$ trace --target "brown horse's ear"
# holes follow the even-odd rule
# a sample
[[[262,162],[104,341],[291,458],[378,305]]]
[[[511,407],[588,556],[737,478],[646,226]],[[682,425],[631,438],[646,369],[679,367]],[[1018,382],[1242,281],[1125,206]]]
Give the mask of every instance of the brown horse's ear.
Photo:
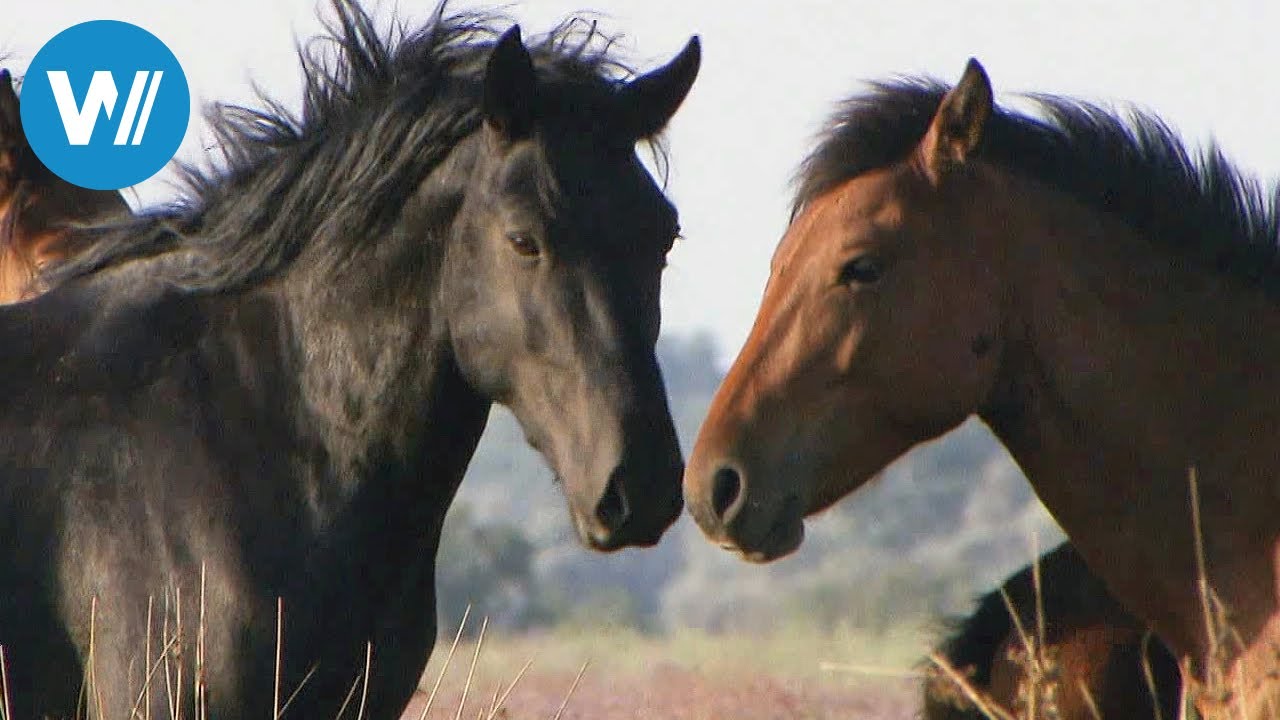
[[[522,40],[520,28],[517,24],[503,34],[494,47],[487,62],[483,88],[482,112],[486,125],[507,141],[528,137],[533,131],[535,116],[536,90],[536,77],[532,59]]]
[[[699,36],[693,36],[679,54],[670,62],[621,86],[618,92],[618,105],[620,113],[621,132],[630,138],[637,139],[650,137],[662,130],[685,99],[700,69],[701,57],[701,45]]]
[[[0,141],[12,142],[22,137],[19,107],[19,100],[14,89],[11,76],[7,69],[0,69]]]
[[[953,169],[965,164],[980,142],[986,123],[993,111],[993,92],[986,72],[976,59],[970,59],[962,77],[955,87],[945,95],[920,146],[919,152],[926,172],[936,184]]]

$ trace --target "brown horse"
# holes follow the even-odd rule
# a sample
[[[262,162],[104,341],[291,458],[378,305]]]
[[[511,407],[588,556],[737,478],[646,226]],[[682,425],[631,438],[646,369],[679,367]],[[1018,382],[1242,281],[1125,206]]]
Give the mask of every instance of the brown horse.
[[[1280,278],[1274,192],[1241,175],[1215,149],[1195,157],[1159,119],[1138,112],[1123,120],[1094,104],[1036,95],[1037,117],[995,107],[986,73],[973,61],[954,90],[923,79],[885,83],[846,104],[802,170],[793,219],[779,247],[755,326],[713,402],[685,476],[685,500],[709,538],[760,562],[788,554],[803,540],[803,519],[849,494],[917,443],[939,436],[975,413],[997,433],[1088,563],[1124,605],[1152,626],[1179,655],[1192,655],[1200,678],[1214,680],[1217,668],[1232,668],[1225,683],[1252,713],[1278,691],[1280,517],[1280,445],[1265,428],[1280,427]],[[1204,620],[1188,469],[1197,469],[1207,578],[1228,613],[1229,633]]]
[[[71,184],[52,173],[31,150],[22,127],[19,114],[19,101],[8,70],[0,70],[0,304],[8,304],[32,297],[41,290],[37,278],[40,268],[51,260],[62,258],[77,251],[75,233],[69,232],[71,225],[99,220],[116,213],[126,212],[128,208],[119,193],[82,188]]]
[[[1098,717],[1176,720],[1182,685],[1177,661],[1163,644],[1150,636],[1144,624],[1123,609],[1067,543],[1039,558],[1040,602],[1037,597],[1033,566],[1027,566],[1007,579],[1001,588],[982,597],[977,608],[942,645],[937,652],[954,668],[967,675],[972,686],[1014,717],[1023,717],[1027,709],[1024,695],[1028,678],[1026,633],[1046,667],[1041,680],[1046,689],[1052,686],[1054,716],[1062,720],[1094,720]],[[981,720],[985,717],[944,674],[930,672],[924,686],[924,720]],[[1016,624],[1007,608],[1006,596],[1018,615]]]

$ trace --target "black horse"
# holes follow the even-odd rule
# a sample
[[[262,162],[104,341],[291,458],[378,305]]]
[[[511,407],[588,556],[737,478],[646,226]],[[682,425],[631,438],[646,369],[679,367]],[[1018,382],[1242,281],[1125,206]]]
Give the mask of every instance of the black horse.
[[[654,544],[679,514],[682,462],[655,357],[660,276],[678,227],[675,211],[637,157],[636,144],[657,134],[685,98],[700,65],[696,39],[669,65],[629,81],[593,24],[569,22],[526,48],[516,27],[498,37],[493,18],[437,12],[424,28],[383,37],[353,0],[337,0],[332,35],[302,54],[306,83],[302,114],[226,109],[216,123],[227,157],[221,172],[193,176],[192,201],[179,210],[94,229],[91,249],[50,271],[51,293],[0,312],[0,626],[15,717],[129,717],[149,704],[153,718],[204,707],[212,718],[272,717],[278,703],[290,718],[336,718],[353,689],[368,718],[395,717],[407,703],[435,642],[434,563],[442,521],[494,401],[508,405],[561,479],[577,531],[596,550]],[[282,616],[283,664],[276,673],[277,621]]]

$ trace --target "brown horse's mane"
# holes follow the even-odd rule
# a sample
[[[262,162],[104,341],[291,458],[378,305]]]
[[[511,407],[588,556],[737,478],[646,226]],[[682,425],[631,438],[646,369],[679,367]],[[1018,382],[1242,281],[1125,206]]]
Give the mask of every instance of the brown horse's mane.
[[[1192,151],[1162,119],[1135,108],[1121,114],[1098,105],[1058,95],[1027,94],[1035,115],[998,107],[987,123],[977,157],[1071,195],[1087,206],[1120,219],[1140,234],[1209,268],[1264,287],[1280,299],[1279,190],[1239,171],[1212,143],[1202,151]],[[858,175],[905,160],[922,139],[949,86],[929,78],[900,78],[871,84],[869,91],[842,102],[797,174],[793,216],[815,198]]]

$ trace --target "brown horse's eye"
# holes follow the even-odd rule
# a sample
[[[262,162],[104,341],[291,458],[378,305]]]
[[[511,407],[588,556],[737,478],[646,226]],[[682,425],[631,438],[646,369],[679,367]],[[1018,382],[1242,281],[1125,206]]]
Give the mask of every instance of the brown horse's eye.
[[[514,250],[523,257],[534,257],[540,254],[540,249],[537,243],[530,234],[522,232],[512,232],[507,235],[507,239]]]
[[[863,255],[849,261],[842,267],[837,281],[843,285],[859,284],[864,285],[872,284],[880,279],[883,273],[883,263],[876,257],[869,255]]]

